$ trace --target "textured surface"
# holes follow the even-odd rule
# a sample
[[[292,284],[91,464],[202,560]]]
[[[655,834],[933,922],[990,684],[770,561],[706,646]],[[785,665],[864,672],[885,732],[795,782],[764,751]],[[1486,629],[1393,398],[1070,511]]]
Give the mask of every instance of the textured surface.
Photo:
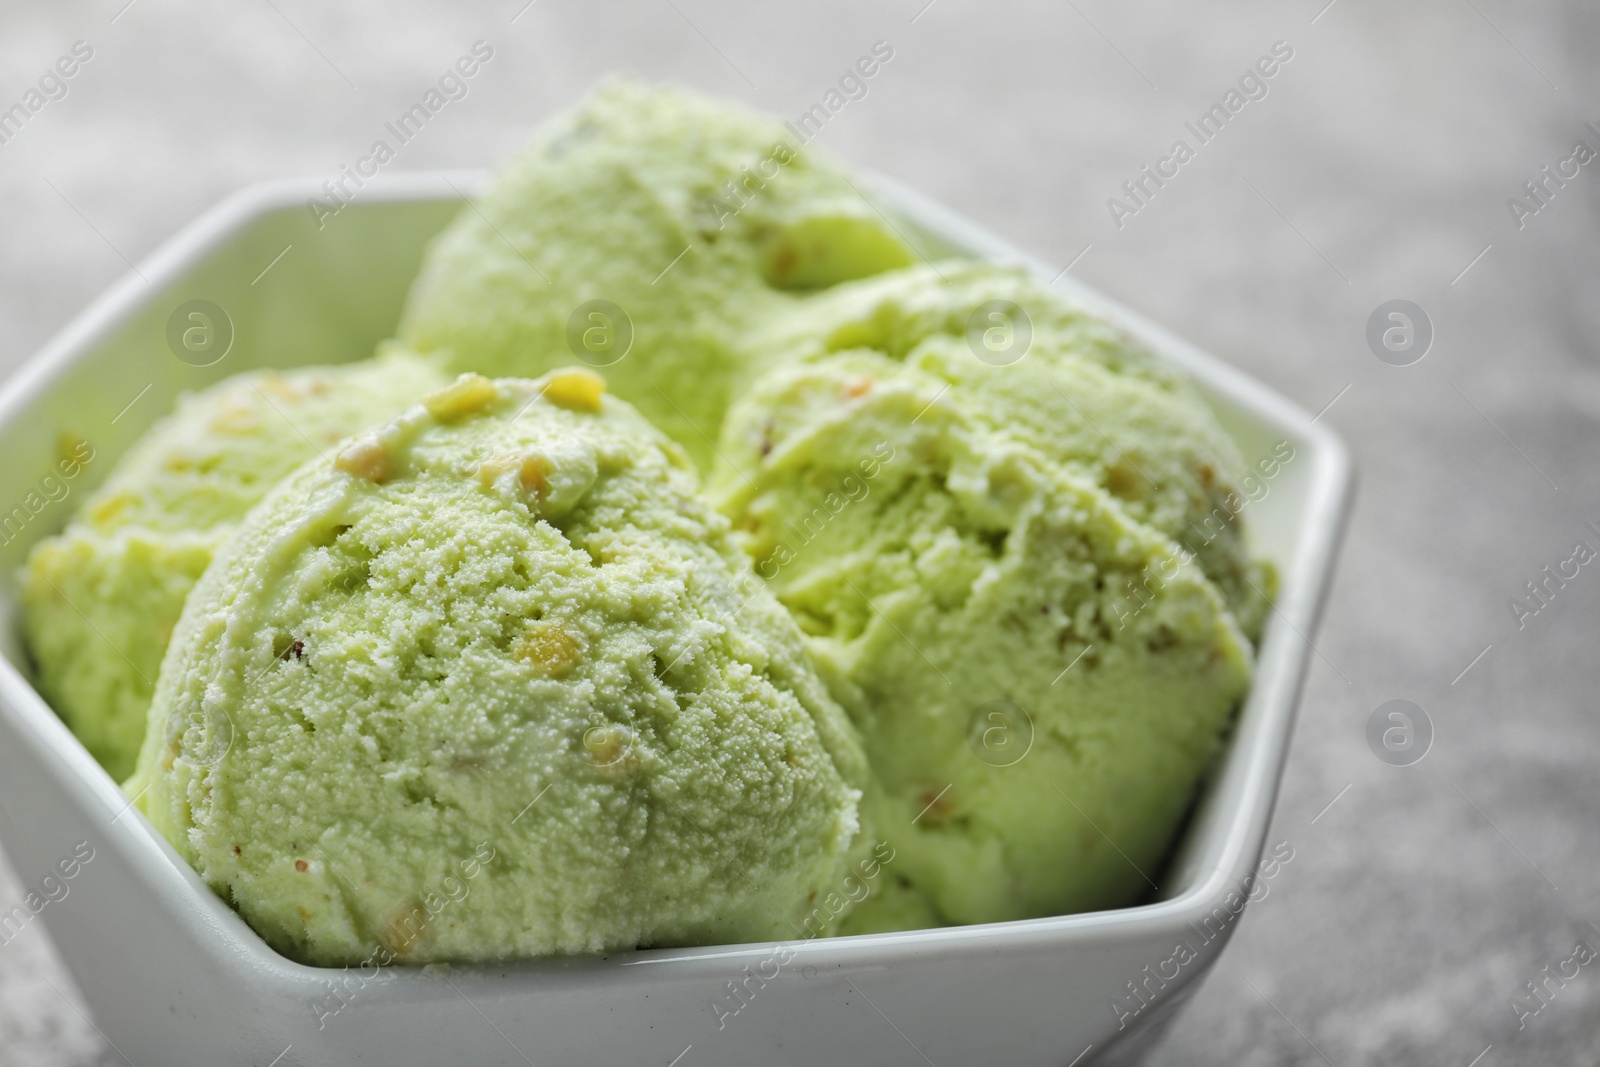
[[[1009,272],[949,263],[835,289],[797,316],[800,342],[774,345],[776,366],[733,404],[722,437],[714,491],[771,587],[798,620],[834,692],[863,731],[884,831],[904,858],[894,874],[928,895],[949,921],[988,922],[1124,906],[1149,891],[1142,872],[1158,865],[1249,679],[1252,653],[1235,615],[1198,560],[1208,518],[1216,535],[1238,532],[1220,498],[1233,494],[1243,463],[1198,397],[1116,341],[1110,330]],[[1244,559],[1222,552],[1205,557],[1224,566],[1243,590]],[[875,919],[862,914],[850,926],[871,931]]]
[[[1066,462],[1115,499],[1131,518],[1170,538],[1214,583],[1252,641],[1265,621],[1269,576],[1250,563],[1243,512],[1250,498],[1260,499],[1279,464],[1249,465],[1181,375],[1150,359],[1111,327],[1018,271],[949,261],[837,287],[775,322],[760,334],[758,344],[777,366],[771,377],[781,380],[795,362],[831,360],[837,369],[828,376],[855,374],[835,392],[794,381],[752,389],[763,395],[738,425],[725,426],[720,471],[724,484],[742,492],[745,474],[777,447],[777,438],[839,417],[845,407],[870,395],[877,375],[902,365],[934,385],[924,404],[943,398],[945,389],[987,429],[1055,462]],[[768,419],[758,408],[774,401],[773,391],[785,394]]]
[[[614,389],[684,447],[703,470],[709,470],[725,407],[749,377],[757,356],[744,340],[749,325],[779,314],[805,290],[909,264],[913,254],[832,163],[780,123],[704,97],[619,78],[550,124],[496,177],[490,190],[437,240],[413,291],[399,335],[421,351],[441,353],[458,370],[531,376],[577,360],[606,369]]]
[[[144,734],[144,719],[163,654],[187,594],[228,531],[283,475],[343,438],[387,418],[450,379],[430,360],[397,351],[356,367],[306,368],[287,374],[251,372],[182,399],[179,409],[118,461],[112,476],[82,503],[66,531],[35,546],[22,587],[28,649],[39,669],[43,692],[117,781],[130,774]]]
[[[94,42],[96,56],[0,155],[0,186],[11,208],[0,264],[5,366],[14,366],[142,254],[238,185],[276,175],[338,174],[480,37],[494,42],[496,57],[390,166],[397,169],[495,164],[606,70],[674,78],[793,116],[816,103],[877,39],[892,41],[896,57],[826,126],[819,144],[913,183],[1060,265],[1114,295],[1298,400],[1346,436],[1362,469],[1361,495],[1312,668],[1271,837],[1296,850],[1152,1062],[1161,1066],[1319,1064],[1373,1061],[1402,1065],[1477,1064],[1592,1063],[1600,1054],[1600,977],[1588,966],[1519,1032],[1509,999],[1585,937],[1600,948],[1593,777],[1600,750],[1592,693],[1600,688],[1600,585],[1588,566],[1520,631],[1506,601],[1599,524],[1600,369],[1595,366],[1598,180],[1591,165],[1518,230],[1505,201],[1600,121],[1600,15],[1579,0],[1291,3],[1002,3],[916,2],[878,9],[828,2],[777,8],[683,0],[589,8],[550,2],[472,3],[210,5],[140,0],[117,17],[121,2],[8,9],[0,19],[0,102],[11,103],[80,37]],[[37,924],[0,949],[0,1064],[121,1064],[67,999],[77,997]],[[1105,204],[1281,38],[1296,51],[1255,100],[1118,231]],[[1423,305],[1437,330],[1432,352],[1412,367],[1385,366],[1366,346],[1366,322],[1377,305],[1401,297]],[[1368,716],[1394,697],[1421,704],[1435,727],[1433,751],[1410,768],[1380,763],[1364,739]],[[23,871],[0,887],[8,903],[43,872]]]
[[[856,832],[864,763],[851,731],[810,664],[795,625],[753,576],[723,520],[699,494],[686,457],[587,370],[569,368],[536,381],[465,376],[375,431],[351,439],[334,458],[311,458],[246,517],[189,597],[161,672],[137,772],[126,788],[186,860],[279,951],[321,966],[512,958],[658,944],[733,944],[785,937],[841,875]]]

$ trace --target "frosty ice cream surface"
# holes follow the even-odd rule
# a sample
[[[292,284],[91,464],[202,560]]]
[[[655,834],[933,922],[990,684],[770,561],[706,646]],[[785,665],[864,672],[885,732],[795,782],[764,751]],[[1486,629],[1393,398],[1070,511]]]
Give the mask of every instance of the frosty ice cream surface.
[[[1116,330],[1016,269],[924,257],[910,229],[883,214],[848,171],[767,118],[692,93],[619,80],[551,122],[432,245],[392,344],[364,364],[240,375],[187,398],[122,458],[61,534],[37,545],[23,574],[24,633],[42,691],[101,762],[128,792],[198,873],[280,952],[312,964],[469,960],[904,929],[1126,906],[1147,894],[1243,698],[1274,590],[1272,569],[1254,557],[1236,501],[1252,474],[1198,392]]]

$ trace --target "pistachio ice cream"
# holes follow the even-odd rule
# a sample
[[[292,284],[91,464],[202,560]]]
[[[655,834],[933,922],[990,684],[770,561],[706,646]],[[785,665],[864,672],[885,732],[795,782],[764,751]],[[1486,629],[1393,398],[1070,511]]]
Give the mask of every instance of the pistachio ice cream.
[[[872,900],[846,924],[851,930],[994,921],[1126,905],[1147,891],[1247,686],[1266,579],[1232,524],[1211,536],[1191,526],[1242,472],[1236,452],[1191,390],[1105,326],[1013,272],[980,265],[947,264],[839,288],[768,332],[780,364],[735,403],[724,428],[713,491],[763,576],[799,623],[830,687],[860,728],[874,774],[867,809],[896,852],[900,890]],[[995,301],[1032,339],[1014,350],[982,344]]]
[[[165,648],[186,596],[234,525],[290,470],[354,432],[390,416],[448,378],[429,361],[400,351],[379,359],[345,366],[243,373],[180,400],[176,411],[156,424],[119,461],[105,483],[87,497],[62,534],[42,540],[32,551],[22,577],[24,636],[43,693],[96,758],[119,780],[131,772],[144,732],[147,709]]]
[[[313,964],[355,963],[381,947],[408,962],[516,957],[659,944],[738,941],[791,936],[817,896],[842,876],[856,834],[865,766],[850,726],[816,674],[792,620],[751,574],[724,521],[702,497],[686,456],[585,369],[572,368],[535,382],[466,376],[391,421],[302,466],[250,513],[192,591],[163,664],[137,773],[127,789],[197,871],[282,953]],[[469,902],[435,913],[423,905],[476,861]]]
[[[532,376],[573,360],[604,369],[610,384],[708,469],[723,412],[763,354],[746,342],[748,328],[795,304],[805,292],[909,264],[913,253],[848,174],[773,120],[692,92],[621,80],[600,88],[577,109],[547,125],[431,249],[408,304],[400,338],[420,351],[441,351],[456,369]]]
[[[23,574],[24,633],[44,694],[175,848],[279,952],[310,965],[507,959],[644,946],[752,941],[1007,920],[1130,905],[1149,892],[1244,695],[1274,592],[1274,571],[1252,554],[1237,504],[1248,470],[1197,389],[1104,321],[1015,268],[968,261],[926,262],[852,175],[774,121],[690,92],[619,80],[548,124],[430,247],[392,344],[364,364],[241,375],[185,399],[122,459],[61,534],[37,545]]]

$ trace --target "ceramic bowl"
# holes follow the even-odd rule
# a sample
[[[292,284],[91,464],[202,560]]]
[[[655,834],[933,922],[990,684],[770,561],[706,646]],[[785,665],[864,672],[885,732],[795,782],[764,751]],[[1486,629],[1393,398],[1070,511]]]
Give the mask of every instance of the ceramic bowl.
[[[0,669],[0,840],[31,898],[0,914],[0,940],[42,922],[74,975],[99,1030],[131,1064],[147,1065],[568,1064],[980,1064],[1055,1067],[1131,1057],[1173,1016],[1230,936],[1245,902],[1279,869],[1262,846],[1349,497],[1347,451],[1329,430],[1258,383],[905,188],[879,178],[870,192],[924,252],[1023,262],[1191,373],[1248,460],[1287,442],[1294,456],[1248,506],[1251,535],[1281,571],[1281,594],[1261,647],[1255,685],[1153,898],[1137,907],[1016,922],[798,942],[642,951],[501,965],[335,970],[306,967],[274,953],[158,836],[33,689],[16,634],[14,574],[32,542],[61,528],[76,502],[179,394],[247,368],[360,360],[390,333],[426,245],[481,183],[481,175],[437,172],[371,183],[336,216],[317,218],[306,203],[322,191],[313,180],[252,187],[202,216],[84,312],[0,390],[0,605],[6,613]],[[223,309],[212,344],[198,353],[169,342],[170,324],[184,321],[193,300]],[[64,432],[89,440],[95,459],[72,481],[47,483]]]

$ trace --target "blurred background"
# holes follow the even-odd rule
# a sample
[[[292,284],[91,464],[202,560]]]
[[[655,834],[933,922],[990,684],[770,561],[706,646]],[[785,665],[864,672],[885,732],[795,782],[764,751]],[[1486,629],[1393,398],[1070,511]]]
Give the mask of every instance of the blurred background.
[[[0,126],[0,372],[10,374],[82,307],[183,224],[242,185],[280,176],[337,175],[479,39],[495,57],[387,170],[488,167],[506,159],[538,123],[612,71],[686,83],[792,118],[811,106],[878,40],[894,57],[817,139],[833,153],[911,184],[1266,382],[1335,428],[1352,445],[1362,478],[1353,520],[1317,646],[1269,842],[1287,842],[1295,856],[1241,920],[1230,949],[1147,1062],[1158,1065],[1595,1063],[1600,1054],[1600,966],[1584,966],[1533,1015],[1512,1006],[1583,943],[1600,952],[1600,654],[1600,568],[1585,566],[1538,602],[1526,590],[1585,544],[1600,552],[1599,165],[1583,165],[1578,141],[1600,152],[1600,8],[1577,0],[1301,0],[1198,5],[1140,0],[741,4],[720,0],[389,2],[102,0],[0,7],[0,110],[20,101],[64,55],[93,53],[18,133]],[[85,1016],[40,924],[0,948],[0,1066],[121,1063]],[[1293,53],[1238,115],[1141,206],[1121,188],[1155,162],[1273,46]],[[1369,741],[1368,721],[1391,700],[1407,700],[1420,743],[1398,756]],[[1396,299],[1414,332],[1381,342]],[[0,900],[20,897],[17,877],[0,861]]]

